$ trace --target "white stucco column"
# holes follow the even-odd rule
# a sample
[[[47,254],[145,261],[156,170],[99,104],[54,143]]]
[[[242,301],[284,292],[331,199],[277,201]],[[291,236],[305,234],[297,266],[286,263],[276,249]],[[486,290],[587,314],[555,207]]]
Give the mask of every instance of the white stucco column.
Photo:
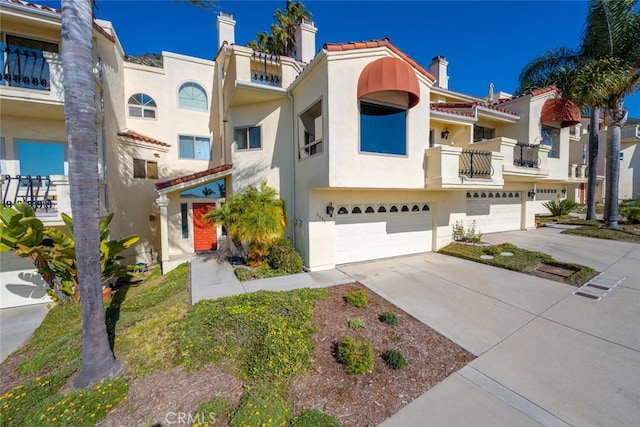
[[[165,263],[169,261],[169,244],[168,221],[168,213],[169,199],[166,194],[160,194],[156,201],[156,202],[160,209],[160,215],[161,249],[161,259],[163,267]]]

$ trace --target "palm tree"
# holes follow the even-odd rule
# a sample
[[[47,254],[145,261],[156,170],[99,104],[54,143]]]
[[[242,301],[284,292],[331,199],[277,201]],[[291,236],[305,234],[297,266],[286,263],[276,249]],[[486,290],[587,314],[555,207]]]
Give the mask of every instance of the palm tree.
[[[273,16],[277,23],[271,25],[271,33],[262,32],[257,34],[257,39],[246,44],[247,46],[255,50],[285,56],[294,57],[296,52],[296,41],[295,36],[296,28],[302,20],[311,20],[311,13],[305,7],[303,3],[298,1],[286,0],[284,14],[279,7]]]
[[[559,48],[542,55],[526,65],[520,76],[520,90],[547,85],[553,83],[560,87],[564,94],[583,108],[590,111],[589,172],[587,198],[587,219],[595,219],[596,166],[598,149],[600,108],[604,108],[606,124],[612,127],[608,135],[607,166],[607,181],[605,219],[608,227],[617,229],[618,213],[617,196],[619,168],[620,128],[626,119],[626,111],[624,107],[624,96],[637,88],[638,84],[637,66],[632,69],[632,64],[640,58],[640,14],[635,9],[636,0],[591,0],[580,51],[576,52],[566,48]]]
[[[640,13],[636,8],[637,0],[592,0],[590,6],[583,38],[582,50],[587,57],[598,59],[615,58],[619,60],[620,72],[612,86],[603,105],[606,126],[608,126],[607,139],[605,206],[605,225],[609,228],[618,229],[619,209],[618,205],[619,159],[622,126],[626,123],[628,112],[624,106],[625,96],[634,92],[640,84],[640,74],[637,69],[640,58]]]
[[[108,376],[117,375],[121,369],[121,363],[115,359],[108,340],[102,296],[102,284],[100,266],[100,255],[98,159],[95,96],[93,72],[92,34],[93,28],[93,2],[89,0],[62,0],[62,47],[64,106],[68,144],[70,200],[75,232],[77,272],[81,297],[83,339],[82,348],[82,366],[73,386],[80,388],[97,382]]]
[[[285,219],[283,201],[278,198],[276,190],[262,182],[260,188],[250,187],[243,193],[236,194],[228,198],[222,206],[209,212],[204,216],[205,220],[218,222],[227,229],[228,234],[241,251],[248,247],[248,259],[255,264],[260,264],[269,244],[284,235]]]

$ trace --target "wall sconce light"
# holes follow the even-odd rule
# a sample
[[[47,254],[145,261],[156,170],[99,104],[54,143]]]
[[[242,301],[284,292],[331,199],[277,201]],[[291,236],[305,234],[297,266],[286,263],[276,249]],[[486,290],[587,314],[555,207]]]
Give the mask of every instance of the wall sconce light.
[[[528,197],[532,199],[535,197],[536,193],[537,192],[533,189],[528,192]]]
[[[441,137],[446,140],[448,140],[448,135],[449,137],[450,132],[449,132],[447,127],[445,127],[443,131],[441,133]]]
[[[328,202],[330,203],[326,206],[326,214],[330,216],[331,217],[333,217],[334,209],[335,209],[332,204],[332,202]]]
[[[565,196],[567,193],[567,188],[565,187],[564,186],[561,190],[562,195]]]
[[[156,219],[155,213],[154,215],[153,213],[149,215],[149,220],[150,222],[154,222]]]

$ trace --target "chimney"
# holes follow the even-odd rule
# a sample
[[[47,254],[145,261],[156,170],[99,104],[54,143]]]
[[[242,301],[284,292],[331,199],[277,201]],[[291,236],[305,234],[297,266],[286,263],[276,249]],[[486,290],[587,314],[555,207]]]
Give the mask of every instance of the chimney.
[[[233,15],[224,12],[220,12],[216,22],[218,34],[218,48],[219,50],[225,40],[229,44],[235,44],[235,31],[234,31],[236,22],[233,18]]]
[[[302,62],[309,63],[314,57],[316,53],[316,49],[315,36],[317,29],[312,21],[302,20],[302,22],[297,26],[295,34],[296,48],[296,54],[295,59]]]
[[[435,86],[444,89],[448,89],[448,81],[449,77],[447,74],[447,67],[448,63],[445,57],[438,55],[432,59],[432,63],[430,65],[430,71],[436,78]]]

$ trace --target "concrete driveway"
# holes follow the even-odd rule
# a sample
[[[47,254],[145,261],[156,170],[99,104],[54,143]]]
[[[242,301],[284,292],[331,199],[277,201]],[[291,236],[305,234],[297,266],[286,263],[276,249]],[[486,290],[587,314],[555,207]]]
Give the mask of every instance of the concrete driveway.
[[[558,283],[434,253],[342,266],[341,270],[478,356],[474,361],[429,391],[382,424],[386,426],[473,426],[520,425],[640,426],[640,268],[640,245],[561,235],[559,229],[543,229],[484,235],[483,240],[499,243],[510,242],[522,247],[544,251],[561,260],[582,263],[625,279],[601,300],[597,301],[571,294],[576,288]]]

